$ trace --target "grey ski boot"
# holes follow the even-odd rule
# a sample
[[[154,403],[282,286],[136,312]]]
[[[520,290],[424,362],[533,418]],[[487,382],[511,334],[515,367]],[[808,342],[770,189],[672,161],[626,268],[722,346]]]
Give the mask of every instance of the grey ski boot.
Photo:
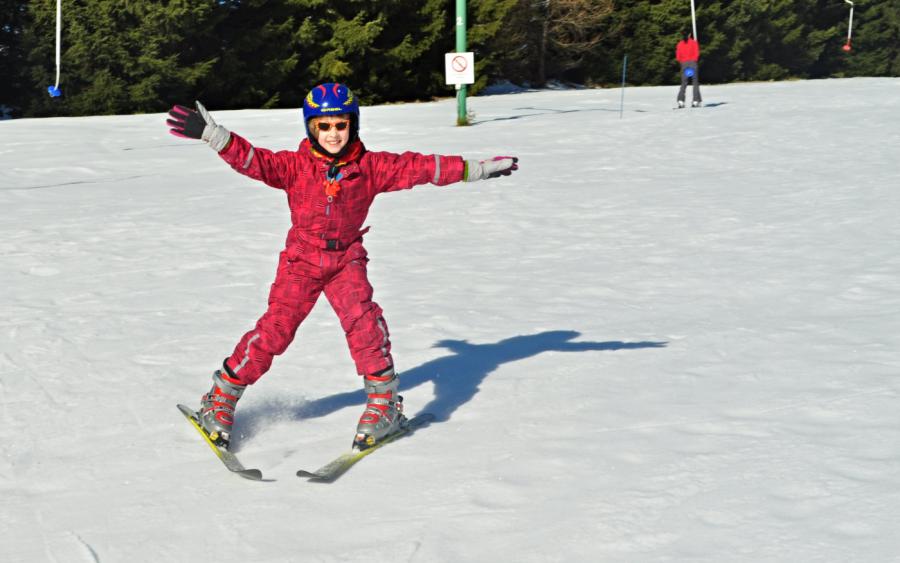
[[[215,371],[212,377],[213,385],[210,391],[201,398],[201,408],[198,414],[199,421],[203,429],[214,443],[227,449],[229,444],[236,404],[246,389],[246,385],[242,385],[228,372],[227,367],[223,365],[223,369]]]
[[[390,367],[376,374],[364,376],[365,391],[367,395],[367,403],[366,408],[359,421],[356,435],[353,442],[353,450],[361,451],[373,446],[386,436],[395,432],[408,422],[402,413],[402,397],[397,394],[399,386],[399,375],[395,373],[394,368]]]

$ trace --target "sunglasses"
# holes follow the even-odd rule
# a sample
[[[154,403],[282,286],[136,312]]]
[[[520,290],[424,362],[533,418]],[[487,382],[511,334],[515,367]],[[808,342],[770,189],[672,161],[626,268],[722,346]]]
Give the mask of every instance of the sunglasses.
[[[337,131],[344,131],[349,127],[350,121],[340,121],[335,123],[323,122],[318,122],[316,126],[319,132],[327,132],[331,130],[333,125]]]

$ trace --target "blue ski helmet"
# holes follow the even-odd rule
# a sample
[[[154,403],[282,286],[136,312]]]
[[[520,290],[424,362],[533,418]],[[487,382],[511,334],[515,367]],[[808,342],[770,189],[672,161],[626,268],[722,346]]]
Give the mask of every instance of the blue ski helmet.
[[[308,121],[315,117],[332,115],[349,114],[351,118],[351,141],[356,138],[359,128],[359,105],[356,97],[346,85],[338,83],[324,83],[313,88],[304,99],[302,110],[305,125],[307,125],[307,135],[313,140],[312,135],[308,129]]]
[[[684,76],[688,78],[692,78],[695,74],[695,72],[694,68],[690,67],[686,67],[684,70]]]

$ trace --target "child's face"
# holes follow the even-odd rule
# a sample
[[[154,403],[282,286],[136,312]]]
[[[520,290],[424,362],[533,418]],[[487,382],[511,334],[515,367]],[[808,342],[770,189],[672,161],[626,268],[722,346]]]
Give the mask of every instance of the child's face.
[[[332,154],[336,154],[342,150],[349,140],[350,134],[350,117],[347,113],[342,115],[322,117],[316,120],[313,125],[319,145]]]

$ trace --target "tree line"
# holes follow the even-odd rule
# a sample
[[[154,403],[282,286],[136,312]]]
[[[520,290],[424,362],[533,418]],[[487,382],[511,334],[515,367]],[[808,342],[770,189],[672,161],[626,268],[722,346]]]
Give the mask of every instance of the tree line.
[[[455,50],[455,2],[451,0],[330,1],[322,0],[63,0],[61,98],[50,98],[45,88],[55,82],[55,0],[0,0],[0,110],[15,116],[83,115],[162,112],[175,102],[188,103],[197,98],[215,109],[297,107],[312,86],[322,81],[346,81],[366,104],[430,99],[454,94],[444,83],[444,53]],[[673,48],[683,32],[691,28],[690,0],[468,0],[468,43],[476,58],[476,81],[472,94],[499,80],[533,87],[556,81],[603,87],[619,83],[623,55],[628,54],[628,83],[635,85],[673,84],[679,77]],[[847,35],[849,5],[838,0],[695,0],[703,82],[723,82],[854,76],[900,76],[900,3],[895,0],[856,0],[852,51],[841,50]]]

